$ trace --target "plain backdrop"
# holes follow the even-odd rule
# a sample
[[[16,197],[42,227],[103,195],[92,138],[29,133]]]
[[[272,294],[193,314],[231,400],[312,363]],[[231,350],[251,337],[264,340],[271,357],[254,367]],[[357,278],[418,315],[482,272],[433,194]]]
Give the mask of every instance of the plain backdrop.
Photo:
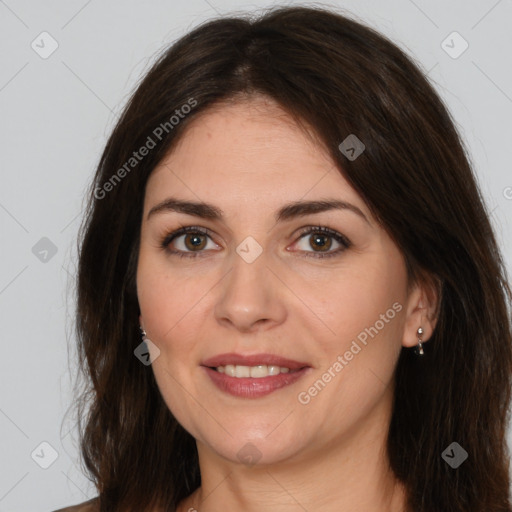
[[[0,296],[2,355],[0,359],[0,512],[46,512],[96,496],[94,487],[81,472],[74,424],[65,414],[73,400],[72,387],[74,371],[73,352],[68,367],[68,346],[73,347],[74,300],[72,282],[76,267],[76,235],[82,216],[83,196],[113,125],[141,74],[148,69],[158,51],[206,19],[235,12],[258,10],[276,3],[263,1],[248,3],[231,0],[143,1],[55,0],[43,2],[24,0],[0,0],[0,215],[1,237]],[[512,78],[510,52],[512,45],[512,2],[508,0],[342,0],[320,5],[337,6],[388,36],[420,64],[449,108],[468,147],[510,271],[512,259],[512,193],[511,152]]]

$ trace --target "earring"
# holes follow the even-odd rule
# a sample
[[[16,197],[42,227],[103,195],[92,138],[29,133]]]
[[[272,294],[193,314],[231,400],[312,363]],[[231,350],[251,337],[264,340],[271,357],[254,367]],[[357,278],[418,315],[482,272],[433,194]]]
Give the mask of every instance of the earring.
[[[423,335],[423,331],[422,327],[419,327],[417,331],[418,339],[418,345],[416,348],[416,354],[420,355],[424,355],[424,352],[421,337]]]
[[[139,326],[140,331],[142,339],[145,340],[146,336],[146,332],[145,331],[142,327],[143,326]]]

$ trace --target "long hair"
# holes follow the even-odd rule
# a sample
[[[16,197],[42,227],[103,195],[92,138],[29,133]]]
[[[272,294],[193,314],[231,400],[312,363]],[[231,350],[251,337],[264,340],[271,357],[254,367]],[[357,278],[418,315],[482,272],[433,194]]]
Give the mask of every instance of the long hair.
[[[509,500],[509,457],[506,440],[512,369],[512,340],[509,305],[512,299],[504,265],[470,159],[449,112],[419,66],[390,40],[356,20],[327,8],[279,6],[255,16],[225,17],[204,22],[162,52],[132,94],[106,145],[89,191],[86,216],[80,230],[76,322],[80,368],[88,384],[78,399],[80,447],[85,469],[99,491],[99,512],[144,512],[155,506],[174,512],[178,503],[196,489],[201,483],[195,440],[174,418],[158,390],[151,367],[141,364],[133,352],[141,342],[138,320],[139,312],[135,279],[145,186],[153,169],[172,149],[187,126],[209,107],[261,93],[276,100],[301,126],[311,127],[320,144],[324,145],[343,176],[360,195],[404,256],[411,282],[428,278],[439,284],[438,323],[421,359],[403,346],[396,368],[394,400],[387,449],[392,470],[406,487],[408,512],[512,512]],[[360,157],[351,160],[338,147],[352,133],[366,145]],[[441,454],[455,441],[468,453],[468,459],[456,469]]]

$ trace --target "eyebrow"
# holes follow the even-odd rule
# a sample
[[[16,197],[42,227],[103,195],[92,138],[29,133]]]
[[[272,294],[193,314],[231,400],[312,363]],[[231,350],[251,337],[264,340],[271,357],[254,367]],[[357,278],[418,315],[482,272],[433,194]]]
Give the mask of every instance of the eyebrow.
[[[350,203],[336,199],[324,199],[326,200],[306,201],[299,201],[290,203],[283,206],[276,212],[274,217],[276,222],[281,222],[308,215],[333,210],[348,210],[358,215],[370,225],[369,221],[362,211],[356,206]],[[152,207],[147,216],[147,220],[154,214],[172,211],[186,214],[206,219],[217,220],[222,220],[224,212],[216,206],[205,202],[196,202],[170,197]]]

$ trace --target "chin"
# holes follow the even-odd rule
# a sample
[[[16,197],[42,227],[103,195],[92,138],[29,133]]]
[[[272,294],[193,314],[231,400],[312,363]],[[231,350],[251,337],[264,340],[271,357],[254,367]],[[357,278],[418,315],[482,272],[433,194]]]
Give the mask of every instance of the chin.
[[[260,467],[268,465],[273,465],[285,462],[294,457],[298,456],[304,449],[304,432],[299,432],[288,426],[285,431],[278,428],[273,431],[266,426],[260,428],[252,421],[250,429],[239,429],[229,428],[230,436],[225,433],[217,438],[212,438],[210,429],[209,435],[197,437],[203,444],[223,458],[233,463],[242,464],[248,467]]]

